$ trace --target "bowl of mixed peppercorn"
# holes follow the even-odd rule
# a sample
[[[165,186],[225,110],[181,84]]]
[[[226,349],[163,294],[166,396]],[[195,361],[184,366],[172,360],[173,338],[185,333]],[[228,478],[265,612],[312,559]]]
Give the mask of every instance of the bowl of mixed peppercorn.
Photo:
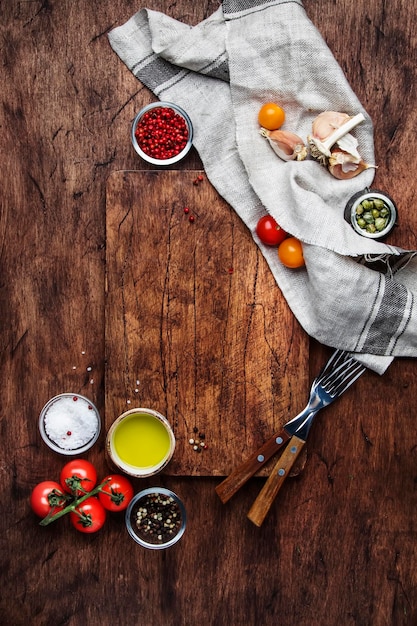
[[[163,549],[174,545],[183,535],[186,525],[186,512],[183,503],[175,493],[165,488],[158,487],[144,489],[133,497],[126,511],[126,527],[131,537],[141,546],[152,549]]]
[[[186,112],[178,105],[168,102],[159,101],[147,105],[136,115],[132,125],[131,134],[132,143],[135,150],[140,157],[151,164],[164,166],[176,163],[185,157],[191,148],[193,137],[193,128],[191,120]]]

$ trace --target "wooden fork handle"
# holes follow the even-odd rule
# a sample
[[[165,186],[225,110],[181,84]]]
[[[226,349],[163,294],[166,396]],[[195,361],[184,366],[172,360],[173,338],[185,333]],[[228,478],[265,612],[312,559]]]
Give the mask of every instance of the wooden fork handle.
[[[305,441],[294,435],[291,438],[286,449],[281,456],[272,471],[270,475],[252,506],[247,516],[256,526],[260,527],[264,520],[274,500],[305,444]]]
[[[224,504],[247,482],[247,480],[252,477],[291,437],[283,428],[280,432],[275,434],[269,439],[245,461],[237,467],[233,471],[229,476],[216,487],[216,492]]]

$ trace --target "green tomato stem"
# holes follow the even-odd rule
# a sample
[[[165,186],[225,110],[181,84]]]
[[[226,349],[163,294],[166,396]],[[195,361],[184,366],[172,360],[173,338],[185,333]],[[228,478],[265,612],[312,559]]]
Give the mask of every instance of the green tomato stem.
[[[70,504],[60,511],[52,515],[49,514],[38,523],[42,526],[46,526],[58,519],[71,512],[75,512],[75,509],[81,504],[89,498],[93,496],[102,491],[102,487],[106,485],[110,480],[106,480],[98,485],[94,489],[82,496],[76,499]]]

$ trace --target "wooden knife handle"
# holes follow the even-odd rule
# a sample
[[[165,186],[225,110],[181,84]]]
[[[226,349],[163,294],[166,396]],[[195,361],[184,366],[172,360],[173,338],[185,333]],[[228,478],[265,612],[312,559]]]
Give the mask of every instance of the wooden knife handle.
[[[248,481],[290,438],[290,435],[284,429],[274,435],[269,439],[245,461],[236,468],[233,471],[229,476],[216,487],[216,492],[224,504]]]
[[[286,449],[281,456],[272,471],[270,475],[252,506],[247,516],[253,523],[259,527],[261,526],[274,500],[305,444],[305,441],[293,435],[290,440]]]

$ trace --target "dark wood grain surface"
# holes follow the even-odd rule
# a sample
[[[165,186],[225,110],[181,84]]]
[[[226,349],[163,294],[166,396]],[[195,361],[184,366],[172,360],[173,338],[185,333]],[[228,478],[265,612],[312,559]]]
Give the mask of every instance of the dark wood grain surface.
[[[166,415],[174,430],[177,447],[165,473],[180,476],[225,476],[275,432],[295,413],[303,408],[308,392],[309,349],[307,336],[292,314],[279,289],[274,286],[274,278],[248,230],[233,210],[217,193],[201,171],[202,180],[196,186],[197,171],[175,170],[171,171],[113,171],[107,182],[106,216],[106,355],[105,402],[107,427],[120,414],[134,407],[151,407]],[[206,448],[198,454],[188,441],[198,439],[198,433],[204,433]]]
[[[417,507],[416,362],[397,359],[382,378],[368,371],[340,401],[325,411],[312,429],[304,471],[284,487],[260,530],[245,517],[264,480],[255,478],[225,506],[213,491],[220,478],[159,476],[155,481],[178,491],[186,504],[189,521],[183,540],[167,552],[146,552],[128,540],[122,517],[112,517],[103,531],[88,537],[74,532],[66,522],[41,529],[27,503],[33,485],[42,480],[57,477],[64,461],[42,445],[36,421],[45,401],[63,390],[84,393],[96,403],[105,421],[110,420],[105,402],[105,354],[106,182],[115,171],[143,169],[131,147],[128,133],[135,111],[154,98],[125,68],[108,46],[107,31],[129,18],[141,6],[132,0],[2,0],[0,8],[2,105],[0,115],[2,165],[0,202],[1,446],[1,623],[9,626],[63,624],[74,626],[153,624],[164,626],[225,625],[280,626],[414,626],[417,622],[417,575],[416,571]],[[374,185],[389,192],[398,204],[400,219],[390,242],[410,248],[417,248],[415,175],[417,159],[413,145],[416,128],[416,2],[372,0],[304,0],[307,13],[320,30],[374,122],[378,169]],[[193,25],[213,12],[219,2],[149,0],[145,5]],[[308,376],[311,380],[330,352],[311,341]],[[102,473],[106,472],[104,434],[88,456]],[[180,167],[185,170],[202,168],[194,151]]]

